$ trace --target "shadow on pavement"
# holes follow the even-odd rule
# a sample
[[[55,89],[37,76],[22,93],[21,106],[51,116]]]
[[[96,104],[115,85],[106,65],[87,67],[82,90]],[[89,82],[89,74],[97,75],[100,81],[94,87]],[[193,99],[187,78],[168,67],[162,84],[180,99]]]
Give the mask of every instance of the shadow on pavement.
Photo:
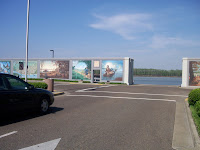
[[[53,114],[57,112],[61,111],[65,108],[54,107],[50,107],[48,113],[44,115],[41,114],[35,111],[26,112],[24,111],[19,113],[5,114],[1,114],[0,117],[1,118],[0,121],[0,126],[3,126],[19,122],[31,119],[38,117],[44,116],[46,115]]]

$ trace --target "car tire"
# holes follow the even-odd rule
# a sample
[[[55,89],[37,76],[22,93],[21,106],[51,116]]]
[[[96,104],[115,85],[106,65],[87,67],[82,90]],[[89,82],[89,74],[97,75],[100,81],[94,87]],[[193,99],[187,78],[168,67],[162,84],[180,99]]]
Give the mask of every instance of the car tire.
[[[40,105],[39,109],[40,107],[40,113],[42,114],[46,114],[48,112],[49,108],[49,103],[48,98],[45,97],[41,98]]]

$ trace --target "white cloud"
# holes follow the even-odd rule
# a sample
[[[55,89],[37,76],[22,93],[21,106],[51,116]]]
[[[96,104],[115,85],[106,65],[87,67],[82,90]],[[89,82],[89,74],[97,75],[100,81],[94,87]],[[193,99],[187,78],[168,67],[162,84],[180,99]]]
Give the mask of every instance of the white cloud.
[[[170,46],[179,47],[183,46],[188,47],[200,46],[200,42],[198,41],[188,40],[181,38],[177,37],[173,37],[159,36],[156,35],[152,37],[152,42],[150,46],[152,48],[160,49],[169,47]]]
[[[153,29],[152,24],[148,21],[151,19],[151,15],[147,14],[121,14],[117,15],[108,17],[104,16],[94,15],[98,20],[97,22],[89,25],[91,27],[97,29],[103,30],[110,31],[114,33],[118,34],[124,38],[124,39],[131,40],[135,38],[135,33],[142,32],[150,31]]]

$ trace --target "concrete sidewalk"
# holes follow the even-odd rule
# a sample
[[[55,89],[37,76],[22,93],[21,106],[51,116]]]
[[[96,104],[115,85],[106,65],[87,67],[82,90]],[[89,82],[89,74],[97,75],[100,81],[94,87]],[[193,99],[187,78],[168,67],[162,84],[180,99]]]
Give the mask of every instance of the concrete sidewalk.
[[[184,101],[176,101],[176,109],[175,120],[174,129],[172,146],[174,149],[181,150],[200,150],[200,141],[196,128],[194,124],[193,119],[191,115],[190,109],[188,105],[187,99]]]

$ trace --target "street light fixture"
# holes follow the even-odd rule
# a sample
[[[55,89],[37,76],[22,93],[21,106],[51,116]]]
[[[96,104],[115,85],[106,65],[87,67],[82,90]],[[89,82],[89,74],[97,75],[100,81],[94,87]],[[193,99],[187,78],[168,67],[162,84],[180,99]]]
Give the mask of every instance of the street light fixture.
[[[52,58],[54,58],[54,50],[49,50],[52,51]]]

